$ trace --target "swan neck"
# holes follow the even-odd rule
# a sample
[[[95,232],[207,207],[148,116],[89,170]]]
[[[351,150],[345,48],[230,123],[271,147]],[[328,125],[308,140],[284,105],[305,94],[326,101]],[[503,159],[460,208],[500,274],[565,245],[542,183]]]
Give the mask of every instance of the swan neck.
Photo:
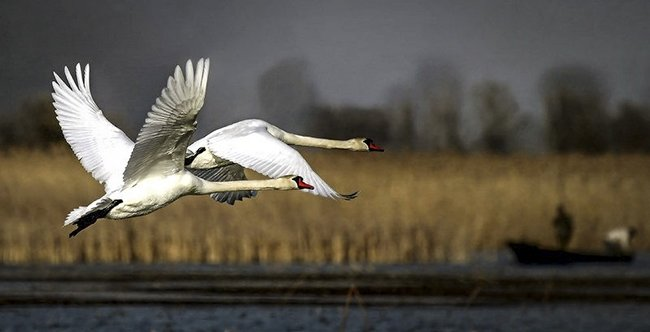
[[[357,139],[338,140],[319,138],[294,134],[283,130],[273,125],[267,124],[267,131],[273,136],[285,143],[291,145],[310,147],[332,149],[340,149],[358,151],[362,151],[366,148],[357,142]]]
[[[225,192],[245,190],[253,190],[257,191],[268,190],[288,190],[295,189],[295,184],[292,180],[284,178],[277,179],[259,180],[230,181],[222,182],[215,182],[207,181],[197,177],[198,182],[199,182],[196,188],[195,194],[200,195],[210,194],[220,192]]]
[[[289,133],[285,133],[284,137],[282,139],[285,143],[293,145],[311,147],[331,149],[341,149],[350,150],[354,149],[354,146],[350,140],[337,140],[318,138],[293,134]]]

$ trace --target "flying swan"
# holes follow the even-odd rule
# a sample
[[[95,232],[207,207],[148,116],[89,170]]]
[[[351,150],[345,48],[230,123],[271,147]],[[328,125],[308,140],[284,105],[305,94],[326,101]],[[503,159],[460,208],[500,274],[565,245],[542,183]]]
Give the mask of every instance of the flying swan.
[[[196,118],[204,102],[210,61],[201,59],[197,63],[195,72],[191,61],[187,61],[184,74],[178,65],[156,101],[137,137],[135,144],[121,131],[106,120],[90,95],[89,66],[85,67],[85,81],[78,64],[76,70],[77,84],[66,66],[65,73],[69,86],[55,73],[53,104],[65,138],[84,167],[97,180],[104,185],[105,195],[86,206],[78,207],[68,214],[64,225],[76,224],[77,228],[69,234],[71,238],[101,218],[123,219],[148,214],[167,205],[184,195],[200,195],[221,192],[247,190],[281,190],[314,189],[299,176],[290,175],[276,179],[221,182],[212,182],[201,179],[185,169],[185,159],[188,143],[196,128]]]
[[[370,138],[354,138],[346,140],[332,140],[298,135],[287,132],[267,122],[255,118],[238,122],[216,130],[188,146],[186,165],[193,174],[210,181],[219,181],[242,180],[246,179],[243,168],[247,168],[269,177],[276,178],[290,174],[301,174],[305,181],[313,185],[315,189],[308,191],[312,194],[335,199],[354,199],[357,193],[347,194],[340,194],[333,189],[317,174],[297,151],[287,144],[293,145],[333,149],[342,149],[354,151],[384,151]],[[233,204],[235,200],[241,200],[246,197],[252,197],[256,193],[252,191],[240,191],[236,192],[223,192],[212,194],[211,197],[217,201]]]
[[[246,180],[244,167],[273,178],[277,178],[293,174],[301,174],[306,182],[314,185],[314,190],[302,190],[313,194],[336,199],[353,199],[357,194],[339,194],[315,173],[310,166],[299,153],[287,144],[332,149],[342,149],[354,151],[384,151],[370,138],[356,138],[345,140],[334,140],[317,138],[292,134],[262,120],[251,119],[238,122],[214,131],[205,137],[196,141],[188,147],[184,163],[190,172],[205,180],[216,182]],[[123,180],[119,177],[110,178],[101,175],[106,171],[97,167],[97,157],[109,169],[124,169],[133,148],[134,144],[125,134],[106,119],[93,100],[90,90],[90,66],[86,65],[82,76],[81,66],[77,63],[76,72],[78,84],[84,90],[68,88],[56,74],[55,92],[78,101],[66,108],[56,108],[60,124],[64,132],[72,132],[66,138],[86,169],[94,175],[97,180],[111,188],[120,187]],[[255,196],[256,190],[240,190],[214,193],[210,196],[216,201],[234,204],[236,200]],[[77,85],[65,67],[66,76],[71,87]],[[94,137],[96,144],[92,146],[83,143],[90,137]],[[76,150],[74,144],[84,146]]]

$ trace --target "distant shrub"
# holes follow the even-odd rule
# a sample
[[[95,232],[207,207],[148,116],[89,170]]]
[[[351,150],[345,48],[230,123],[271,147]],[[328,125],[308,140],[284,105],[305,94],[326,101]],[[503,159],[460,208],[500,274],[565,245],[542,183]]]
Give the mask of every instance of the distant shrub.
[[[314,108],[311,112],[311,123],[309,133],[314,136],[340,139],[344,139],[356,137],[369,137],[378,141],[380,144],[388,141],[389,137],[389,120],[385,113],[379,109],[371,109],[355,107],[332,108],[323,106]]]
[[[615,150],[621,152],[650,152],[650,118],[650,107],[646,107],[628,102],[624,102],[620,107],[617,115],[612,121],[612,139]]]
[[[542,78],[542,86],[543,100],[545,104],[546,114],[547,137],[550,148],[555,151],[564,153],[569,152],[601,153],[608,150],[609,132],[609,121],[605,106],[606,93],[597,73],[590,69],[580,66],[563,66],[550,69]]]
[[[508,153],[513,151],[516,135],[522,124],[518,105],[507,86],[501,83],[491,81],[487,81],[478,85],[473,89],[472,94],[474,108],[480,124],[480,140],[479,144],[482,149],[494,153]]]
[[[64,141],[63,135],[56,119],[51,97],[48,95],[39,95],[24,102],[18,111],[4,117],[0,123],[0,140],[3,148],[16,147],[16,146],[32,148],[48,148],[50,145]]]

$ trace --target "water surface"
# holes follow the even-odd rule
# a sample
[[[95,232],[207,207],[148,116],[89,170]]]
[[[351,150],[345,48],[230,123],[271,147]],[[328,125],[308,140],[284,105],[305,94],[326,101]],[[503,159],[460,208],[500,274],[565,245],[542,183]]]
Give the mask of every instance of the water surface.
[[[478,261],[463,265],[435,264],[420,265],[344,266],[324,265],[130,265],[0,266],[0,326],[3,331],[56,330],[64,331],[75,330],[110,331],[132,329],[143,331],[303,331],[363,330],[384,331],[650,331],[650,256],[642,254],[633,264],[583,265],[552,267],[523,267],[512,264],[510,260]]]

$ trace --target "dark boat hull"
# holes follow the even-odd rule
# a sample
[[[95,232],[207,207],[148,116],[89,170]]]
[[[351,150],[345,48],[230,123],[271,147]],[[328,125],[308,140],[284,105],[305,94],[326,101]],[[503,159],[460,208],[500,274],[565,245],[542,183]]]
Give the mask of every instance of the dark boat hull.
[[[551,265],[561,265],[577,263],[628,263],[634,260],[634,255],[613,255],[585,252],[575,252],[556,249],[552,249],[542,248],[534,244],[523,242],[508,242],[507,245],[514,253],[518,262],[522,264]]]

